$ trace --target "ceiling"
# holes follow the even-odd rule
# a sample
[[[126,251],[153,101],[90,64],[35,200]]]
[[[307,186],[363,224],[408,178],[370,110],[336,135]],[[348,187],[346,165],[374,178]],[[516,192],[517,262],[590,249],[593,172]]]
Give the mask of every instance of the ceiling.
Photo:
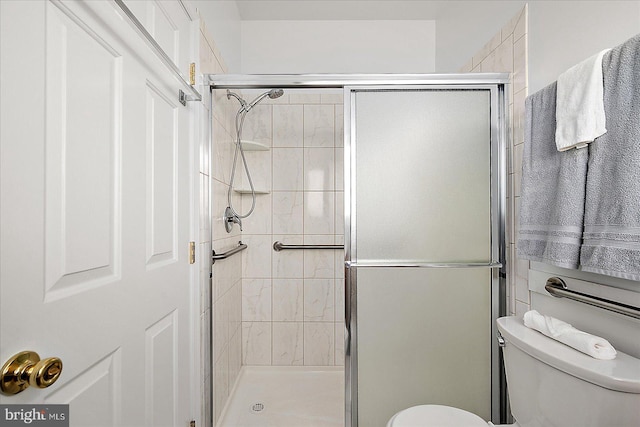
[[[366,1],[358,0],[236,0],[241,20],[383,20],[435,20],[439,9],[447,3],[451,4],[457,2],[451,1],[399,0],[370,0]]]

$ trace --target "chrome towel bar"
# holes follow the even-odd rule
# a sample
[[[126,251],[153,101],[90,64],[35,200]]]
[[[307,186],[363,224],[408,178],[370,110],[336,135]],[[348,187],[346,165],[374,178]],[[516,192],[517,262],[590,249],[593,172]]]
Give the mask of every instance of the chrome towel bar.
[[[273,245],[273,249],[278,252],[283,250],[298,249],[326,249],[337,250],[344,249],[344,245],[286,245],[276,240]]]
[[[635,318],[640,319],[640,308],[601,298],[568,289],[565,282],[560,278],[556,277],[552,277],[547,280],[545,287],[545,290],[554,297],[563,298],[567,298],[590,305],[618,313]]]
[[[242,251],[248,247],[247,244],[245,244],[240,241],[239,241],[237,246],[236,247],[225,252],[220,254],[216,254],[215,250],[212,250],[212,264],[214,264],[216,260],[220,260],[225,259],[237,253]]]

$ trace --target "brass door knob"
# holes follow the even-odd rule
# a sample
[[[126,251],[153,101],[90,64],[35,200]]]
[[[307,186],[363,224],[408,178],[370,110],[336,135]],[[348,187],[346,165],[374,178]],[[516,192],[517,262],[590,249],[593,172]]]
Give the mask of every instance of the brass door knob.
[[[37,352],[25,351],[15,355],[4,364],[1,371],[0,388],[3,394],[13,395],[19,393],[31,385],[38,388],[46,388],[53,384],[59,377],[62,371],[62,362],[59,358],[53,357],[41,360]]]

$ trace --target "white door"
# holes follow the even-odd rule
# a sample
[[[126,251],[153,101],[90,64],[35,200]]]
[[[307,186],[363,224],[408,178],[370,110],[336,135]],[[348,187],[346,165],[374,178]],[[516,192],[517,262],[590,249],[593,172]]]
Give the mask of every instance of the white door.
[[[187,257],[191,216],[189,194],[189,122],[191,106],[178,103],[178,85],[110,1],[40,1],[1,1],[1,164],[0,365],[19,351],[32,350],[42,357],[59,356],[64,366],[59,380],[46,389],[31,387],[15,395],[0,395],[0,404],[69,404],[71,426],[188,426],[198,382],[193,380],[194,369],[191,268]],[[149,11],[162,11],[162,2],[149,2]],[[172,47],[178,50],[182,45],[174,28]],[[156,35],[162,19],[154,20]],[[173,51],[172,58],[183,57]]]

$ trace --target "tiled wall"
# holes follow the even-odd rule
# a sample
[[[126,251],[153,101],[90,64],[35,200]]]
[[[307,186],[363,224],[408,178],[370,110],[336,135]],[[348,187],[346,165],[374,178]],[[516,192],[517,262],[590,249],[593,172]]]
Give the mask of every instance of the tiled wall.
[[[342,244],[344,231],[342,95],[328,93],[302,94],[289,90],[280,98],[273,100],[267,99],[248,113],[242,138],[263,143],[269,147],[269,151],[255,151],[246,153],[255,188],[266,193],[257,195],[256,211],[244,221],[243,241],[250,247],[243,253],[242,276],[242,335],[243,365],[343,365],[344,293],[343,265],[344,255],[342,250],[292,250],[276,252],[271,248],[275,241],[291,244]],[[251,196],[243,197],[243,213],[251,207]],[[244,91],[246,98],[253,99],[258,93]]]
[[[517,232],[519,221],[520,190],[524,133],[524,102],[528,93],[527,56],[528,8],[526,6],[518,13],[481,49],[473,57],[460,71],[465,72],[511,72],[511,83],[509,93],[509,104],[511,121],[509,126],[511,134],[507,152],[508,162],[507,236],[508,242],[507,260],[509,283],[507,291],[508,303],[508,311],[512,314],[521,315],[529,309],[530,301],[528,286],[528,278],[529,261],[516,259]]]
[[[200,154],[201,162],[201,240],[205,240],[200,249],[202,270],[201,274],[203,310],[202,322],[203,363],[208,364],[210,350],[213,354],[213,366],[204,367],[203,391],[205,398],[204,418],[206,426],[217,421],[239,373],[241,365],[241,319],[242,257],[237,255],[215,263],[212,269],[212,278],[209,277],[210,269],[209,255],[212,249],[219,253],[234,247],[241,238],[238,227],[229,235],[224,228],[222,217],[226,205],[228,184],[233,157],[234,125],[235,107],[226,98],[224,91],[213,91],[213,110],[207,113],[212,115],[212,142],[208,141],[201,146]],[[221,74],[228,72],[216,46],[201,19],[200,50],[200,72]],[[213,380],[213,407],[205,403],[209,401],[209,387]],[[211,349],[208,344],[212,327],[213,339]],[[208,135],[209,129],[204,129],[203,134]],[[208,126],[205,118],[203,126]]]

